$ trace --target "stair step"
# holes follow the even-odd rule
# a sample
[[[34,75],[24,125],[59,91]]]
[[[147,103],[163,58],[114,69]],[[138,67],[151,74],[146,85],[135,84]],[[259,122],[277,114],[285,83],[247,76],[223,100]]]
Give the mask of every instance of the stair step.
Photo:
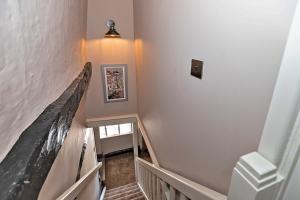
[[[145,198],[143,194],[140,189],[136,183],[131,183],[120,187],[107,190],[105,195],[104,200],[145,200]]]
[[[144,196],[145,195],[142,195],[133,199],[131,200],[146,200]]]
[[[143,196],[142,192],[139,192],[135,193],[124,196],[114,199],[113,200],[131,200],[137,198],[143,197]],[[103,198],[106,200],[112,200],[112,199],[109,198],[105,199],[107,198]]]
[[[135,183],[131,183],[115,188],[114,188],[107,190],[112,192],[113,191],[119,190],[125,188],[132,187],[130,186],[134,186],[138,185],[134,182]]]
[[[125,188],[123,187],[120,189],[113,189],[113,191],[109,190],[107,190],[106,194],[107,196],[111,196],[117,194],[129,191],[137,189],[138,189],[140,188],[136,185],[132,185],[132,186],[126,188],[125,186]]]
[[[106,197],[110,199],[116,199],[120,197],[132,194],[139,192],[140,192],[140,189],[137,187],[134,188],[130,190],[120,191],[116,191],[112,193],[107,193]]]

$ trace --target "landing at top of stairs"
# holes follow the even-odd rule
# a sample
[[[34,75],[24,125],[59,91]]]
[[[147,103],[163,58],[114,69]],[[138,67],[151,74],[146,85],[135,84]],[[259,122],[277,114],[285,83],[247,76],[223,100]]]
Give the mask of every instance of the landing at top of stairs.
[[[108,190],[107,190],[105,195],[104,200],[145,200],[145,198],[143,194],[140,189],[136,183],[131,183],[129,184],[115,188]]]

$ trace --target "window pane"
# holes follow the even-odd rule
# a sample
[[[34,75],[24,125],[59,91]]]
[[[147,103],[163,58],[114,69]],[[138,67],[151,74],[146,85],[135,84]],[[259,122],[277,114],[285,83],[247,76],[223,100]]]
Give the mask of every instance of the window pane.
[[[118,125],[108,125],[107,127],[106,125],[107,136],[109,137],[117,135],[119,135],[119,130]]]
[[[123,134],[128,134],[133,132],[132,129],[132,123],[123,123],[125,124],[120,124],[120,132],[121,136]]]
[[[105,126],[100,126],[99,128],[100,134],[100,138],[105,138],[106,136]]]

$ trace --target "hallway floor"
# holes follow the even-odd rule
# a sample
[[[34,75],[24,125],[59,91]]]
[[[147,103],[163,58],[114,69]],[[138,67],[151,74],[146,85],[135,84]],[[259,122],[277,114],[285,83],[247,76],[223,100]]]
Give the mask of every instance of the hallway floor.
[[[107,189],[110,189],[118,187],[135,182],[134,161],[134,159],[133,152],[128,152],[122,154],[106,158],[105,163],[105,175],[106,177],[105,182]],[[149,162],[152,162],[148,153],[141,153],[140,156],[142,158]]]
[[[105,182],[107,189],[110,189],[122,186],[131,183],[135,182],[134,167],[134,161],[133,153],[131,152],[127,152],[129,153],[126,153],[107,158],[106,159],[105,164],[106,178]]]

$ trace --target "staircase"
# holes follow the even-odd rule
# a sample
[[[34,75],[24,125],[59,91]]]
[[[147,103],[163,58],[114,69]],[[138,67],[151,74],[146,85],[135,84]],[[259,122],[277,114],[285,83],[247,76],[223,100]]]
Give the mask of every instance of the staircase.
[[[110,124],[122,122],[123,123],[133,123],[135,127],[133,135],[134,159],[134,173],[137,183],[132,183],[115,188],[106,190],[101,194],[101,199],[108,200],[183,200],[227,200],[227,196],[210,189],[193,181],[160,167],[157,159],[146,132],[140,119],[136,113],[131,115],[113,116],[112,117],[98,118],[87,120],[87,127],[96,128],[105,124]],[[143,138],[150,155],[144,156],[138,154],[138,139],[137,134],[139,132],[141,137]],[[116,184],[112,184],[108,182],[108,175],[103,182],[107,181],[107,186],[111,188],[120,184],[119,179],[122,177],[117,175],[115,180]],[[135,180],[125,181],[124,183],[132,182]],[[106,177],[103,174],[99,177]],[[144,157],[144,159],[138,156]],[[110,169],[112,168],[108,167],[106,168]],[[66,200],[65,198],[60,200]]]
[[[146,200],[143,194],[137,184],[138,183],[132,183],[119,187],[107,190],[105,195],[104,200]]]

